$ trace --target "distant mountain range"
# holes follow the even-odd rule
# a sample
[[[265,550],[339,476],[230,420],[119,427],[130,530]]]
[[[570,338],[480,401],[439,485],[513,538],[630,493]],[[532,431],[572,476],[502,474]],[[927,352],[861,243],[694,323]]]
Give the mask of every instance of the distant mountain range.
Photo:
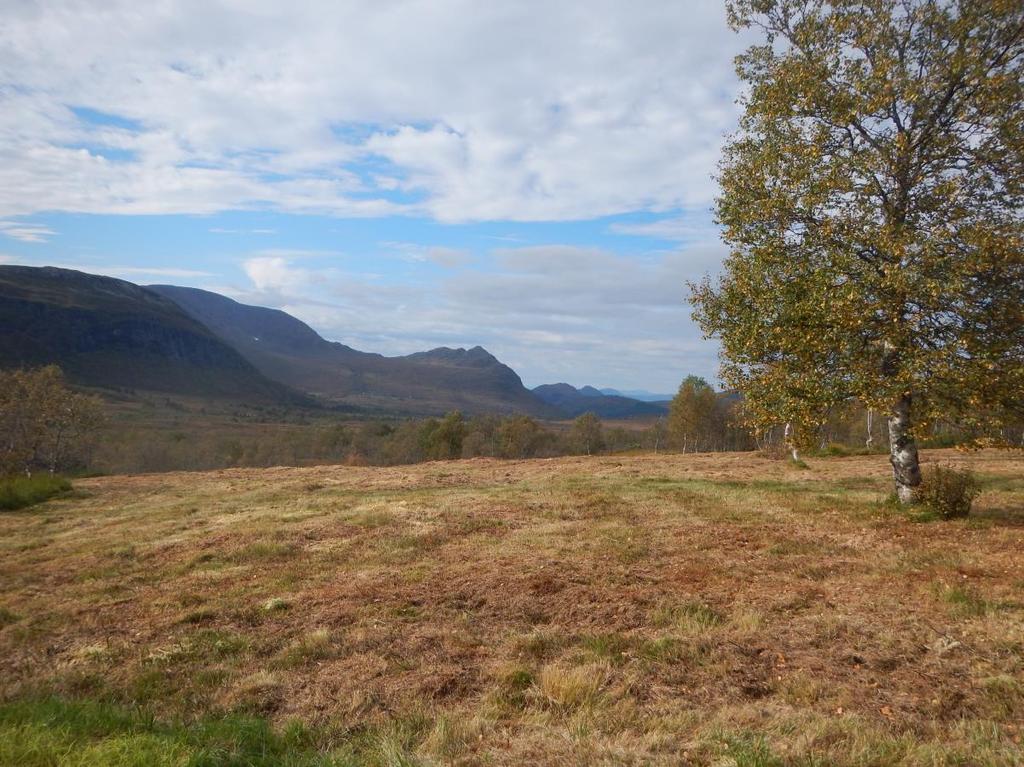
[[[126,281],[51,267],[0,266],[0,368],[59,363],[73,383],[101,388],[130,389],[226,399],[242,402],[315,406],[320,403],[368,411],[415,415],[437,414],[456,409],[469,413],[525,414],[554,420],[592,411],[605,418],[645,417],[665,413],[665,404],[644,402],[586,386],[578,390],[564,383],[526,389],[516,372],[479,346],[468,349],[439,348],[406,356],[386,357],[325,340],[309,326],[281,310],[246,305],[210,291],[165,285],[139,286]]]
[[[265,376],[328,401],[400,413],[436,413],[456,409],[471,413],[522,413],[543,417],[559,417],[559,412],[526,390],[517,374],[478,345],[470,350],[442,348],[401,357],[390,357],[358,351],[340,343],[327,341],[306,324],[283,311],[246,305],[215,293],[197,289],[154,284],[148,289],[172,301],[243,355]]]
[[[654,393],[644,390],[619,390],[612,388],[602,388],[598,391],[606,395],[625,397],[646,402],[669,402],[674,398],[675,394],[664,394]],[[586,388],[594,388],[592,387],[583,387]]]
[[[659,402],[645,402],[614,394],[609,395],[591,386],[585,386],[578,389],[566,383],[557,383],[538,386],[532,390],[534,394],[550,405],[573,417],[589,412],[593,413],[603,418],[629,418],[664,415],[668,410],[667,403]]]

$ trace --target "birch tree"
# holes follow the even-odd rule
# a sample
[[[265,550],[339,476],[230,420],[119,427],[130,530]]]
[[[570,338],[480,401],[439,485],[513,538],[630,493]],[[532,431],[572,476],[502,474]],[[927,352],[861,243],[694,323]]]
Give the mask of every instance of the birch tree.
[[[721,340],[723,379],[743,392],[754,424],[792,423],[797,436],[809,433],[829,409],[852,398],[886,417],[896,494],[908,503],[921,480],[916,439],[937,416],[973,430],[992,430],[1023,409],[1024,374],[1024,6],[1017,0],[736,0],[727,4],[731,27],[752,30],[760,40],[737,59],[737,72],[746,86],[739,130],[727,143],[721,165],[717,217],[730,250],[721,278],[692,286],[695,317],[707,335]]]
[[[685,452],[711,449],[714,437],[723,437],[725,425],[719,406],[718,398],[713,388],[702,378],[690,375],[681,384],[677,393],[671,402],[668,419],[668,430],[674,442]]]
[[[599,418],[595,413],[589,412],[579,416],[574,420],[570,436],[570,440],[577,448],[588,456],[597,451],[601,450],[604,446],[603,427]]]
[[[49,366],[33,370],[0,371],[0,475],[18,473],[30,474],[39,468],[53,473],[82,463],[91,445],[90,438],[103,421],[102,406],[97,398],[75,392],[68,387],[59,368]]]

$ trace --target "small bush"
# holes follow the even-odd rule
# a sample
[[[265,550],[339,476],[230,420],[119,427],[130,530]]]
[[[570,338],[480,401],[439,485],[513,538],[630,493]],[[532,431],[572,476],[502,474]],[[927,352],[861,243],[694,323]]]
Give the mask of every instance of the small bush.
[[[31,476],[15,476],[0,478],[0,510],[15,510],[27,507],[41,502],[71,489],[71,483],[63,477],[49,474],[38,474]]]
[[[958,470],[951,467],[933,466],[925,470],[922,482],[916,492],[916,501],[945,519],[949,519],[966,517],[969,513],[973,502],[980,490],[977,480],[971,472]]]

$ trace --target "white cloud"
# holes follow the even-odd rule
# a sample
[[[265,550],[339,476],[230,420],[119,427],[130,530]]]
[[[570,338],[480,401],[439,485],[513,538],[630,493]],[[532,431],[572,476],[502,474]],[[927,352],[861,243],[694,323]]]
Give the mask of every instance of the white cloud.
[[[465,265],[471,258],[470,253],[466,250],[454,248],[438,246],[434,246],[427,249],[426,255],[429,260],[437,265],[450,269]]]
[[[55,231],[43,225],[23,223],[12,221],[0,221],[0,233],[8,237],[25,242],[36,243],[42,243],[47,241],[52,237],[56,235]]]
[[[433,246],[416,243],[386,241],[378,244],[385,250],[394,252],[400,257],[409,261],[422,262],[430,262],[445,268],[452,269],[466,264],[472,259],[469,250],[444,246]]]
[[[613,233],[638,235],[673,241],[694,241],[703,242],[716,240],[717,236],[715,231],[711,229],[704,217],[697,215],[691,217],[685,216],[678,216],[662,218],[652,221],[640,223],[628,223],[620,222],[612,224],[609,228]]]
[[[17,216],[48,210],[119,213],[208,213],[228,209],[272,209],[346,216],[382,216],[404,211],[445,221],[578,219],[637,210],[662,211],[707,204],[714,192],[710,177],[723,133],[731,129],[736,113],[731,57],[742,45],[726,28],[720,1],[649,0],[639,6],[614,0],[526,0],[514,3],[437,0],[275,3],[228,0],[145,6],[127,0],[57,1],[8,4],[0,31],[0,176],[0,215]],[[76,108],[87,108],[119,119],[91,116]]]
[[[251,281],[256,290],[265,293],[279,295],[294,291],[300,291],[304,289],[313,281],[311,275],[305,270],[293,267],[289,261],[283,257],[267,256],[262,256],[246,260],[243,265],[244,271]]]
[[[243,302],[280,307],[312,325],[326,337],[362,350],[400,355],[440,345],[465,346],[481,344],[517,370],[530,385],[569,379],[578,385],[614,381],[621,387],[674,389],[686,374],[694,373],[714,379],[717,366],[715,346],[704,341],[689,316],[686,283],[717,267],[724,252],[720,246],[698,246],[639,258],[621,256],[604,250],[562,246],[496,249],[489,260],[494,269],[447,272],[412,283],[387,283],[372,275],[344,272],[331,267],[316,268],[281,257],[255,256],[243,264],[251,285],[228,292]]]

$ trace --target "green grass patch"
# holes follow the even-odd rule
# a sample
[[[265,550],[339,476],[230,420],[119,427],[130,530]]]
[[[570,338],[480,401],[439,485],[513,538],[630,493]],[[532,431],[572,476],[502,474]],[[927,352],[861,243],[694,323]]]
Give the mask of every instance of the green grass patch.
[[[678,663],[687,656],[688,647],[685,643],[674,637],[663,637],[642,642],[638,649],[638,656],[649,663]]]
[[[28,767],[96,767],[161,766],[220,767],[236,766],[267,767],[286,764],[292,767],[319,767],[354,764],[350,759],[328,753],[314,733],[295,723],[277,731],[265,719],[235,715],[188,722],[160,722],[144,711],[95,702],[75,702],[54,698],[6,703],[0,707],[0,763]]]
[[[501,706],[512,709],[523,709],[527,704],[527,695],[529,691],[535,684],[536,680],[534,672],[528,668],[521,666],[515,666],[504,671],[500,676],[497,684],[492,693],[492,699]]]
[[[953,614],[962,617],[975,617],[983,615],[991,609],[992,605],[970,588],[962,585],[954,585],[946,587],[939,586],[937,590],[940,598],[949,605]]]
[[[0,510],[8,511],[26,508],[67,492],[71,490],[71,483],[65,478],[57,475],[43,474],[38,474],[30,477],[22,476],[16,476],[0,478]]]
[[[732,736],[725,739],[726,748],[725,753],[736,767],[782,767],[785,763],[780,757],[775,754],[762,736],[746,733],[740,736]]]
[[[614,664],[622,664],[633,650],[635,643],[633,639],[622,634],[614,633],[602,633],[600,634],[586,635],[580,638],[579,643],[582,649],[599,659],[604,659]]]
[[[652,613],[651,620],[654,625],[663,628],[673,628],[687,632],[699,634],[715,628],[723,623],[725,617],[719,611],[708,605],[701,602],[688,602],[680,604],[664,603],[656,608]]]
[[[20,616],[12,611],[8,608],[0,606],[0,628],[4,628],[6,626],[17,622],[20,620]]]

